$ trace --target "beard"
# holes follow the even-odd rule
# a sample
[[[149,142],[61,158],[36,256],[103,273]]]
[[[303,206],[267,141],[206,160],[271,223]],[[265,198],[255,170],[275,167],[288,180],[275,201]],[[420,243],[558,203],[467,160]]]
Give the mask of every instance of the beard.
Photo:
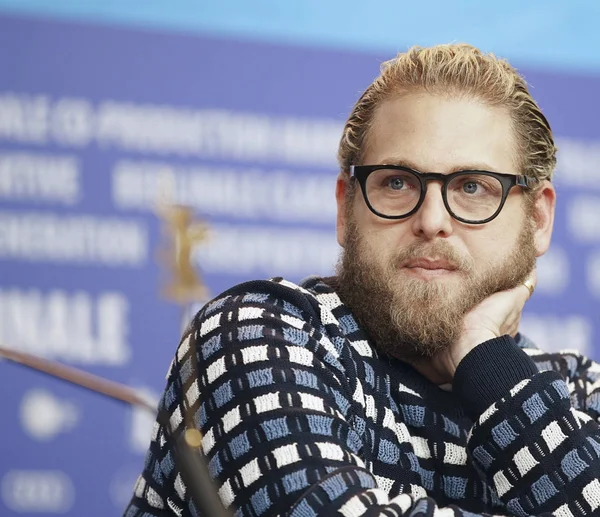
[[[353,214],[348,214],[344,249],[336,268],[335,287],[342,301],[350,308],[358,323],[366,332],[378,350],[395,358],[409,362],[432,357],[451,346],[461,336],[463,317],[484,299],[497,292],[514,288],[529,277],[536,264],[533,216],[527,217],[513,249],[501,262],[479,264],[477,268],[444,240],[418,241],[398,251],[389,263],[383,264],[374,251],[369,248],[360,233]],[[451,281],[425,280],[409,277],[400,270],[402,263],[420,257],[433,257],[446,260],[456,267]]]

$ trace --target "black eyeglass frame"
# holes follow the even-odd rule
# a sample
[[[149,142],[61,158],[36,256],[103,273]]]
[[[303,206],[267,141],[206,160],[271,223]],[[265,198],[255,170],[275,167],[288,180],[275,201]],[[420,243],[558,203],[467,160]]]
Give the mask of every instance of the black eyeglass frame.
[[[502,210],[510,191],[513,187],[518,186],[528,189],[532,188],[533,184],[538,182],[537,178],[525,175],[518,175],[480,170],[463,170],[448,174],[438,173],[422,173],[401,165],[351,165],[349,169],[350,178],[358,181],[365,201],[368,207],[375,215],[387,219],[397,220],[407,218],[418,211],[424,201],[427,191],[427,182],[432,181],[440,181],[442,185],[442,197],[446,210],[454,219],[467,224],[484,224],[496,218]],[[494,214],[481,221],[471,221],[458,216],[450,208],[447,198],[447,186],[454,178],[475,173],[496,178],[502,184],[502,197],[498,208]],[[368,198],[366,185],[368,176],[375,171],[382,169],[397,170],[410,173],[416,177],[420,184],[420,197],[415,207],[406,214],[397,216],[384,215],[376,210],[371,204]]]

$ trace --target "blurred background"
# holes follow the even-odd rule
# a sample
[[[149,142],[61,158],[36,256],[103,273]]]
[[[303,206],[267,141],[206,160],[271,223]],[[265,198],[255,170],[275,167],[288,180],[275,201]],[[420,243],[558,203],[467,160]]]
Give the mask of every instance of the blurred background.
[[[331,274],[338,252],[334,237],[336,150],[344,119],[362,91],[378,73],[380,63],[414,44],[468,42],[509,59],[525,76],[554,129],[560,151],[556,184],[559,202],[552,249],[539,263],[539,286],[524,315],[523,330],[546,350],[573,348],[600,360],[600,123],[600,31],[600,5],[581,1],[419,2],[337,0],[290,2],[271,0],[171,1],[111,0],[0,0],[0,342],[14,349],[38,354],[132,386],[152,400],[160,396],[191,298],[178,287],[192,284],[197,303],[247,279],[283,276],[295,282],[310,274]],[[0,515],[120,516],[142,465],[153,422],[152,416],[2,361],[0,365]],[[193,221],[174,205],[189,207]]]

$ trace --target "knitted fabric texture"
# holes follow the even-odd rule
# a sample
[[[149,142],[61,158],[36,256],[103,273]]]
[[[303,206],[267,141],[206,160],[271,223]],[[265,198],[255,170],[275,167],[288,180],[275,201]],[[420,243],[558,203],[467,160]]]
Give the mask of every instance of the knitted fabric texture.
[[[173,458],[174,442],[186,428],[197,427],[203,434],[202,451],[223,504],[234,509],[236,516],[261,517],[371,516],[430,515],[441,511],[444,515],[501,514],[521,516],[549,513],[563,517],[600,515],[600,431],[597,423],[600,407],[600,366],[574,352],[549,354],[533,348],[527,339],[504,336],[479,346],[464,359],[456,374],[453,391],[442,391],[405,363],[379,354],[335,292],[319,278],[299,286],[281,279],[250,282],[236,286],[202,308],[183,337],[167,375],[167,385],[159,406],[169,413],[172,433],[155,424],[144,467],[125,517],[165,517],[198,515]]]

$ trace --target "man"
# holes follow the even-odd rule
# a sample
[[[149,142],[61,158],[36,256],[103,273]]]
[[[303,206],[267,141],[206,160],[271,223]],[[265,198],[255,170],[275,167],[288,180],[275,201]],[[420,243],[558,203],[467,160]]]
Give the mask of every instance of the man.
[[[527,91],[525,83],[508,64],[465,44],[412,49],[384,65],[381,76],[364,92],[346,123],[339,151],[340,170],[336,192],[338,207],[337,236],[344,250],[335,278],[311,278],[298,286],[280,279],[250,282],[230,289],[200,310],[177,351],[161,406],[171,414],[171,433],[157,424],[142,475],[125,516],[193,515],[195,511],[172,456],[173,441],[184,429],[198,427],[204,435],[202,448],[223,505],[244,516],[414,515],[420,513],[536,515],[551,513],[564,517],[600,514],[600,431],[596,422],[600,405],[595,383],[600,367],[575,353],[545,354],[517,333],[521,312],[535,285],[535,260],[549,248],[556,194],[551,183],[556,151],[548,122]]]

